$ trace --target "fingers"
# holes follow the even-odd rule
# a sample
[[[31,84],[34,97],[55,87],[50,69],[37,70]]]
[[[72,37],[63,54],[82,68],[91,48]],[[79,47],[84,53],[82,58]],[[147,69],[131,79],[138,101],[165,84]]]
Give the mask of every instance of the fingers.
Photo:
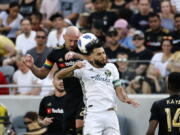
[[[75,58],[75,53],[71,51],[65,54],[65,60],[69,60]]]
[[[46,126],[51,124],[52,123],[54,118],[52,117],[48,118],[47,116],[43,121],[44,121],[44,125],[46,125]]]

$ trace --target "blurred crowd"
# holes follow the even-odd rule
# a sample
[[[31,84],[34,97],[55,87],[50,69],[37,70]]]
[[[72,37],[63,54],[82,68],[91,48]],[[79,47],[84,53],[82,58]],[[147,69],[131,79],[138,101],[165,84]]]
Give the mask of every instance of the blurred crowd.
[[[33,75],[23,62],[24,55],[31,54],[37,67],[41,67],[44,63],[48,54],[49,54],[54,47],[61,47],[64,43],[63,33],[66,31],[66,27],[73,25],[78,27],[82,33],[90,32],[96,35],[99,39],[103,41],[109,62],[115,62],[118,68],[122,85],[129,94],[138,94],[142,93],[146,94],[155,93],[166,93],[166,87],[165,80],[168,74],[173,71],[180,72],[180,0],[1,0],[0,3],[0,84],[12,84],[31,86],[38,86],[36,87],[19,87],[11,89],[7,88],[0,88],[0,95],[4,94],[27,95],[40,95],[44,96],[53,92],[53,87],[49,88],[43,87],[45,85],[52,85],[52,77],[56,67],[51,72],[46,79],[40,80]]]

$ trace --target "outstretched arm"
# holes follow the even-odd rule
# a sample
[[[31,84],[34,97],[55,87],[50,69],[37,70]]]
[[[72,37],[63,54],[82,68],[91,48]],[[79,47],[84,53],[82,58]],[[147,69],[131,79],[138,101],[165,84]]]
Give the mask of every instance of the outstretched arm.
[[[76,62],[73,66],[60,70],[55,76],[55,79],[61,79],[73,76],[73,72],[74,70],[82,68],[84,65],[85,64],[81,61]]]
[[[130,104],[131,104],[135,107],[138,107],[140,104],[136,101],[132,99],[129,98],[124,90],[121,86],[116,86],[118,87],[115,87],[116,92],[119,99],[120,100],[123,102]]]
[[[27,54],[24,59],[24,64],[28,67],[29,67],[33,74],[37,77],[41,79],[43,79],[49,74],[50,70],[44,67],[38,68],[38,67],[34,65],[34,60],[32,56],[28,54]]]

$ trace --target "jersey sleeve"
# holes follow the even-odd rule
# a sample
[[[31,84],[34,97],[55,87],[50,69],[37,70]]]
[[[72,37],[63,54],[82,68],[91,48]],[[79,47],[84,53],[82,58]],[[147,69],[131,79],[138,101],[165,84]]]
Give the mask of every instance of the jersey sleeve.
[[[159,114],[159,110],[158,103],[156,102],[154,102],[151,108],[151,112],[150,121],[153,120],[158,120],[158,122],[160,117]]]
[[[50,70],[53,66],[55,62],[55,61],[54,57],[55,59],[54,52],[56,50],[53,49],[52,51],[47,57],[43,66],[48,69]]]
[[[113,81],[119,80],[119,74],[118,70],[114,64],[112,64],[113,77]]]
[[[76,69],[75,71],[74,69],[73,76],[79,79],[83,78],[82,77],[82,69]]]

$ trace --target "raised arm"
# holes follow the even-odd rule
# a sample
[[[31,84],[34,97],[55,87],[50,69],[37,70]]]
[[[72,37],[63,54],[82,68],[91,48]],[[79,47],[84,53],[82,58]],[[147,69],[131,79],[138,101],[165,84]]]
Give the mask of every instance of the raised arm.
[[[82,68],[84,65],[85,64],[81,61],[76,62],[73,66],[60,70],[55,76],[55,79],[61,79],[69,77],[72,77],[73,76],[73,72],[74,70]]]
[[[24,62],[27,67],[29,67],[33,74],[37,77],[41,79],[45,79],[43,78],[47,77],[48,73],[49,75],[50,70],[44,67],[38,68],[38,67],[34,65],[34,60],[32,56],[28,54],[27,54],[24,59]]]

